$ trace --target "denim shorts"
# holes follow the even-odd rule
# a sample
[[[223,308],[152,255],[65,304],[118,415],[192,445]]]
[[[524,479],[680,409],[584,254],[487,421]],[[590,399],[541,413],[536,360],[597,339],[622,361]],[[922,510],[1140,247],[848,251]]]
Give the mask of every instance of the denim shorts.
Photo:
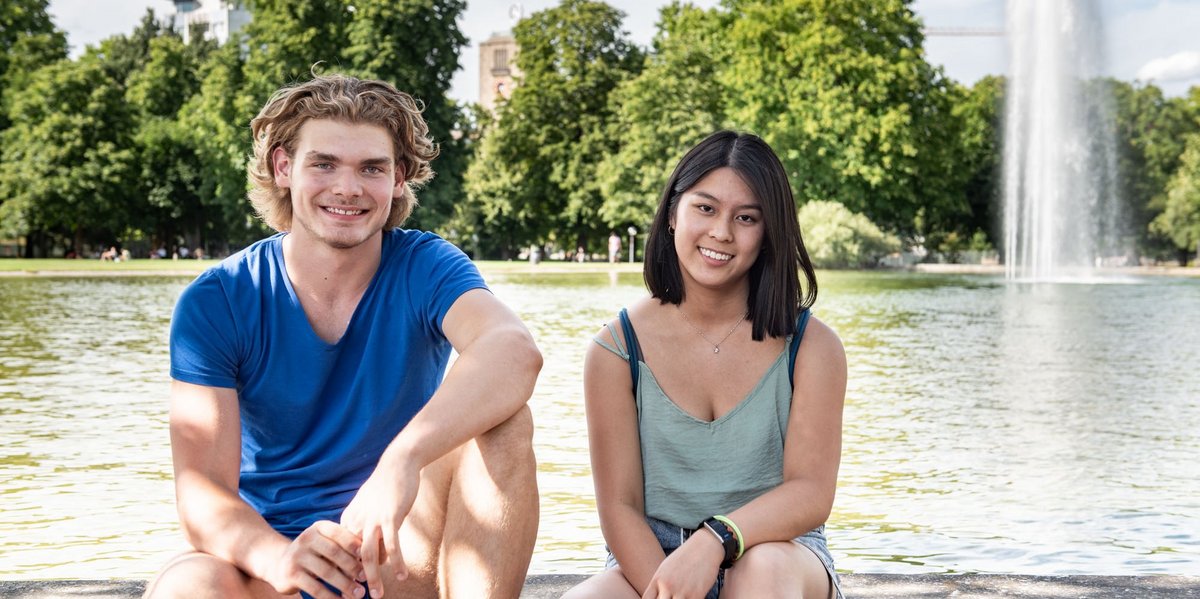
[[[793,542],[802,545],[812,551],[824,566],[829,577],[836,599],[844,599],[840,586],[840,580],[834,567],[833,559],[828,549],[823,525],[794,539]],[[694,533],[695,529],[682,528],[651,517],[646,517],[647,523],[657,538],[665,554],[669,555]],[[705,599],[718,599],[724,584],[725,569],[718,571],[717,581],[706,595]],[[610,569],[618,565],[615,556],[609,551],[606,562],[606,569]]]

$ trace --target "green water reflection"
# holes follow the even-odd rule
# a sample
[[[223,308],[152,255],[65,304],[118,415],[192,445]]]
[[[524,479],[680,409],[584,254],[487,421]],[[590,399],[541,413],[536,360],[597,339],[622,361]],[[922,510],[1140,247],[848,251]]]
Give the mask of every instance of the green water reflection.
[[[821,293],[815,313],[839,331],[847,348],[850,370],[839,493],[827,534],[842,571],[898,572],[1153,573],[1200,574],[1200,326],[1200,280],[1150,279],[1100,285],[1009,285],[996,278],[895,273],[820,273]],[[167,333],[172,307],[187,278],[154,277],[113,279],[0,278],[0,531],[0,578],[140,577],[149,576],[180,543],[175,521],[166,422]],[[640,274],[503,274],[489,275],[494,291],[526,320],[547,359],[533,399],[543,519],[532,572],[584,572],[602,567],[603,546],[594,509],[582,402],[581,363],[591,335],[621,307],[643,294]]]

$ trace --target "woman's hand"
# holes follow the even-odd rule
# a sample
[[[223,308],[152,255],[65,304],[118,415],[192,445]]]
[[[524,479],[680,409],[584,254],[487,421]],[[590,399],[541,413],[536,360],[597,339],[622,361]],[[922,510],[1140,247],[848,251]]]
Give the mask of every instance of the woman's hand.
[[[664,560],[654,574],[641,599],[703,599],[716,581],[721,562],[724,558],[724,548],[716,537],[704,530],[697,530],[687,541]]]

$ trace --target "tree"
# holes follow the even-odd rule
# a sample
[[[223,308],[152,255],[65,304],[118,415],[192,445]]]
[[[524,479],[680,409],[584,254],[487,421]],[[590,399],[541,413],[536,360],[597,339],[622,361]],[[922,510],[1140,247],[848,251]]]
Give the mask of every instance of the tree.
[[[140,202],[145,208],[130,225],[149,235],[153,246],[171,246],[181,234],[188,237],[188,246],[202,246],[201,232],[210,223],[203,210],[204,203],[200,182],[205,167],[197,148],[199,136],[187,128],[180,117],[180,111],[200,88],[199,61],[215,49],[215,44],[196,35],[189,47],[173,32],[149,40],[145,65],[130,75],[125,97],[137,114],[137,129],[134,136],[139,166],[138,189]],[[211,129],[204,134],[212,135]]]
[[[249,3],[254,21],[246,28],[248,52],[233,122],[248,123],[275,90],[284,85],[309,80],[315,72],[336,72],[388,81],[420,101],[433,138],[442,152],[434,166],[439,175],[420,193],[421,205],[410,224],[432,229],[445,220],[462,194],[461,183],[467,155],[465,145],[452,134],[464,116],[460,108],[446,97],[462,49],[468,42],[456,23],[465,9],[464,0],[253,0]]]
[[[1181,265],[1186,265],[1189,252],[1195,251],[1196,260],[1200,263],[1200,134],[1192,134],[1187,140],[1186,150],[1182,156],[1179,169],[1172,177],[1168,185],[1164,209],[1151,223],[1152,230],[1170,239],[1178,251],[1178,257]]]
[[[200,91],[192,96],[179,113],[180,126],[189,136],[189,143],[194,148],[201,165],[196,192],[201,199],[210,241],[231,242],[236,245],[244,245],[268,231],[254,216],[246,196],[247,185],[246,168],[252,149],[248,118],[238,109],[238,98],[244,84],[243,62],[237,41],[232,40],[208,56],[199,68]],[[221,247],[218,251],[226,252],[229,247]]]
[[[533,188],[528,183],[527,174],[531,161],[506,161],[501,137],[497,134],[495,123],[483,125],[478,149],[466,172],[465,181],[467,201],[458,207],[449,225],[456,231],[457,241],[474,257],[490,257],[513,258],[520,247],[538,239],[529,233],[538,229],[539,215],[523,209],[534,202],[528,195]]]
[[[815,265],[820,268],[863,268],[877,265],[879,258],[899,250],[900,242],[896,237],[885,233],[863,215],[852,212],[844,206],[836,202],[818,200],[807,203],[797,213],[809,255]]]
[[[955,172],[953,154],[958,127],[952,114],[950,80],[924,60],[922,26],[910,8],[910,0],[730,0],[733,22],[729,35],[731,56],[722,78],[729,91],[729,116],[735,126],[756,132],[778,150],[801,202],[817,199],[835,200],[886,228],[912,234],[917,211],[924,206],[926,222],[943,222],[969,213],[961,192],[961,175]]]
[[[612,94],[610,104],[614,117],[610,122],[608,136],[620,142],[620,150],[606,155],[596,169],[603,199],[598,215],[608,227],[622,230],[629,225],[645,226],[651,219],[661,192],[674,166],[688,149],[721,127],[724,120],[725,93],[716,80],[716,73],[726,57],[721,41],[727,26],[725,14],[716,10],[702,10],[690,5],[674,2],[662,8],[652,53],[646,57],[642,73],[619,86]]]
[[[1,207],[4,226],[11,233],[53,234],[64,237],[75,251],[82,252],[85,241],[111,243],[129,221],[134,157],[130,135],[132,118],[121,82],[111,79],[102,50],[92,49],[77,61],[61,61],[35,72],[25,93],[15,98],[12,109],[15,124],[3,134],[3,159],[0,163],[0,196],[8,199]]]
[[[168,33],[149,40],[144,62],[128,75],[126,96],[128,101],[147,117],[174,118],[183,106],[200,88],[199,61],[204,57],[189,49],[178,35]],[[192,47],[206,43],[202,41],[195,41]]]
[[[433,166],[438,175],[419,194],[420,204],[408,226],[430,229],[437,228],[447,221],[463,194],[462,181],[469,152],[467,139],[453,134],[463,130],[464,109],[447,98],[453,76],[459,67],[459,54],[468,41],[456,22],[466,8],[465,0],[353,0],[353,13],[345,30],[348,45],[342,55],[346,65],[358,76],[389,81],[421,102],[424,107],[423,116],[441,153]]]
[[[284,85],[310,80],[314,70],[331,69],[337,71],[344,69],[341,56],[345,41],[345,26],[350,14],[346,0],[248,0],[252,21],[245,27],[247,52],[244,68],[245,76],[237,107],[239,122],[248,123],[275,90]]]
[[[1116,112],[1117,159],[1123,211],[1142,251],[1161,256],[1170,253],[1173,247],[1170,241],[1161,236],[1161,227],[1156,228],[1149,226],[1164,209],[1167,201],[1167,188],[1173,174],[1179,169],[1187,138],[1200,131],[1200,122],[1190,115],[1186,98],[1166,98],[1158,87],[1151,85],[1140,87],[1125,82],[1108,80]]]
[[[12,102],[12,92],[25,89],[34,70],[67,57],[66,35],[55,27],[47,11],[49,0],[4,0],[3,8],[0,12],[0,131],[7,129],[10,124],[8,113]]]
[[[97,50],[103,58],[103,64],[110,77],[124,85],[131,76],[145,65],[150,58],[151,46],[154,40],[166,35],[174,35],[169,25],[161,22],[155,17],[152,9],[148,8],[139,23],[129,35],[115,35],[105,39]]]
[[[920,209],[917,229],[926,237],[926,246],[932,248],[966,246],[968,238],[976,248],[1003,239],[1002,221],[1003,205],[1001,182],[1003,163],[1002,128],[1005,82],[1004,77],[986,76],[969,89],[956,84],[951,88],[954,98],[952,112],[955,121],[959,126],[953,165],[956,172],[961,173],[961,192],[967,211],[935,212],[928,213]],[[933,222],[926,217],[941,217]]]
[[[621,28],[622,13],[604,3],[591,0],[564,0],[559,6],[539,12],[520,22],[513,31],[520,50],[515,62],[524,75],[508,102],[500,107],[498,123],[481,146],[480,155],[468,171],[466,184],[469,201],[478,204],[484,230],[504,231],[508,236],[500,252],[507,254],[528,243],[554,242],[570,247],[587,245],[604,227],[598,213],[603,200],[595,169],[605,154],[617,151],[618,144],[606,126],[613,116],[608,94],[639,70],[643,57]]]

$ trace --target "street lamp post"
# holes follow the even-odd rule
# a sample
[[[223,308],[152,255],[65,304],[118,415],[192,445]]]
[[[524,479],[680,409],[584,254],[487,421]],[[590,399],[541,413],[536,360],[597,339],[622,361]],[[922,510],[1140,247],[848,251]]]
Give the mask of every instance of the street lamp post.
[[[629,252],[629,262],[634,264],[636,251],[636,238],[637,230],[635,226],[630,226],[627,230],[630,237]]]

